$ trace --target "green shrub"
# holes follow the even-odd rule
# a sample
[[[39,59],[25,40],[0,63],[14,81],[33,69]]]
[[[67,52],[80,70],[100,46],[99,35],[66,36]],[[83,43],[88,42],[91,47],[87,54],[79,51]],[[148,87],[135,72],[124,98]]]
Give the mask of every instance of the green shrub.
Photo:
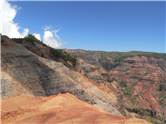
[[[71,62],[74,67],[76,63],[76,57],[66,52],[61,49],[54,49],[53,51],[53,55],[58,59],[64,60],[66,65],[67,62]]]
[[[166,99],[166,95],[164,96],[160,96],[159,99],[159,103],[162,104]]]
[[[63,50],[61,49],[54,49],[53,51],[53,55],[58,58],[63,57]]]
[[[34,45],[34,43],[39,41],[36,37],[31,34],[28,35],[24,37],[24,40],[27,41],[32,42]]]
[[[126,86],[122,88],[123,90],[124,95],[130,96],[131,94],[131,88],[130,88]]]

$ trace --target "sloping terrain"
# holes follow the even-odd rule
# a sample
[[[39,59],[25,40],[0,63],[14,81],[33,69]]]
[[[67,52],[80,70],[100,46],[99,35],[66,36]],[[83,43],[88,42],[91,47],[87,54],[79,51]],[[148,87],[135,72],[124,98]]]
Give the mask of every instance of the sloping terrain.
[[[77,70],[84,75],[89,79],[93,80],[94,84],[100,88],[104,91],[111,92],[116,96],[116,102],[111,102],[115,106],[119,106],[115,108],[117,108],[123,115],[127,115],[146,118],[146,119],[155,123],[163,124],[166,120],[164,120],[166,117],[166,54],[151,53],[145,52],[139,52],[135,51],[126,53],[114,52],[111,53],[98,51],[92,52],[81,50],[66,50],[76,56],[80,60],[77,65]]]
[[[79,99],[92,105],[97,109],[101,109],[111,113],[113,116],[120,117],[119,120],[123,115],[130,117],[144,118],[149,121],[156,124],[161,124],[165,123],[166,111],[165,107],[166,105],[166,54],[153,53],[135,52],[122,53],[114,52],[89,51],[81,50],[69,50],[53,49],[45,45],[39,41],[34,41],[23,39],[11,39],[5,36],[2,36],[1,46],[2,54],[2,69],[1,78],[2,92],[1,94],[3,99],[7,101],[11,99],[24,99],[24,97],[16,97],[20,95],[33,96],[27,98],[30,102],[34,95],[35,97],[44,96],[51,96],[49,97],[41,97],[41,99],[49,99],[53,95],[60,93],[70,93]],[[53,116],[49,111],[46,115],[36,116],[31,119],[34,121],[44,121],[37,118],[51,118],[55,121],[54,112]],[[105,119],[107,124],[108,118],[103,113],[104,119],[100,121],[103,123]],[[62,122],[67,124],[73,122]],[[80,124],[85,121],[81,120]],[[93,114],[88,117],[94,116]],[[49,114],[52,117],[48,117]],[[128,119],[132,122],[132,119]]]
[[[69,92],[75,95],[79,98],[92,104],[95,104],[95,106],[102,107],[103,109],[107,109],[107,111],[111,111],[114,114],[121,115],[119,111],[118,111],[111,105],[110,101],[112,97],[108,94],[104,92],[91,83],[86,77],[82,75],[77,72],[73,71],[61,63],[43,58],[40,57],[28,50],[20,44],[18,44],[11,40],[7,38],[7,40],[2,39],[2,74],[5,74],[11,77],[12,77],[13,80],[5,78],[6,77],[2,75],[2,95],[3,97],[12,96],[16,96],[16,95],[24,93],[33,95],[38,96],[47,96],[63,92]],[[17,85],[24,88],[18,88]],[[8,42],[6,41],[9,40]]]
[[[140,119],[132,118],[128,118],[120,116],[116,116],[109,113],[103,111],[77,99],[76,97],[70,94],[66,93],[67,94],[60,94],[56,96],[45,97],[19,96],[14,97],[10,98],[7,99],[2,102],[2,123],[9,124],[62,124],[134,124],[150,124],[144,120]]]

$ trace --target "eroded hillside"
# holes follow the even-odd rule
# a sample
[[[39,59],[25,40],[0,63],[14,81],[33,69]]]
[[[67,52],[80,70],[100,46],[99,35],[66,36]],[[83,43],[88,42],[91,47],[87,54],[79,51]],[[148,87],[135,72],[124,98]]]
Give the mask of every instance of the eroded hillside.
[[[26,39],[11,39],[3,35],[1,44],[2,56],[2,95],[3,99],[20,95],[37,96],[48,96],[67,92],[72,94],[78,98],[96,107],[112,113],[112,115],[120,116],[124,115],[130,117],[144,118],[147,120],[157,124],[163,124],[165,116],[166,106],[166,56],[165,54],[134,52],[125,53],[109,52],[98,52],[79,50],[69,50],[53,49],[45,45],[39,41],[29,41]]]
[[[114,94],[116,97],[116,102],[112,101],[113,105],[124,115],[128,115],[133,116],[146,118],[148,120],[154,123],[159,123],[163,124],[166,116],[166,58],[166,54],[151,53],[145,52],[139,52],[135,51],[126,53],[114,52],[111,53],[98,51],[92,52],[81,50],[66,50],[73,55],[78,56],[76,57],[80,59],[77,65],[77,71],[84,75],[89,79],[93,80],[94,84],[104,91]]]
[[[2,123],[7,124],[111,124],[109,123],[116,124],[151,124],[144,120],[135,118],[129,118],[121,116],[116,116],[111,114],[107,112],[105,112],[84,102],[79,100],[74,96],[68,93],[64,94],[59,94],[56,96],[42,97],[18,96],[10,98],[7,99],[2,102]]]

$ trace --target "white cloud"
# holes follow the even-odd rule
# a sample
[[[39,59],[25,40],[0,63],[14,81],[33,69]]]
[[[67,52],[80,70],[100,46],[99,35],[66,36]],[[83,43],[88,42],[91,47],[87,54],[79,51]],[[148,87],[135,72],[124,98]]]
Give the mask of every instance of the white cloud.
[[[57,35],[58,31],[53,31],[49,29],[44,29],[43,42],[47,45],[53,48],[57,48],[61,47],[62,44],[61,44],[59,36]]]
[[[27,28],[23,29],[23,32],[18,31],[20,30],[20,26],[16,23],[14,21],[15,15],[16,17],[17,10],[16,6],[12,6],[10,3],[9,4],[7,0],[0,0],[0,33],[4,34],[2,35],[7,35],[7,36],[15,38],[19,37],[23,37],[27,35],[29,33],[29,29]]]
[[[41,41],[41,35],[37,33],[33,33],[33,34],[37,39]]]
[[[20,26],[15,21],[14,23],[14,18],[15,18],[17,13],[18,7],[15,6],[10,4],[7,0],[0,0],[0,33],[4,35],[6,35],[12,38],[20,38],[24,37],[29,34],[29,30],[28,28],[24,28],[22,32],[20,32]],[[57,30],[55,31],[51,30],[50,26],[45,26],[44,30],[44,34],[42,38],[39,33],[33,33],[33,34],[37,39],[42,40],[44,41],[42,42],[49,46],[54,48],[58,48],[63,44],[61,44],[59,36],[57,35],[58,31]]]
[[[57,36],[58,31],[57,30],[55,31],[51,30],[47,25],[45,29],[44,27],[44,34],[42,38],[41,39],[41,35],[38,33],[33,33],[33,34],[37,39],[41,41],[42,40],[44,44],[45,44],[53,48],[60,48],[62,45],[62,43],[58,35]]]

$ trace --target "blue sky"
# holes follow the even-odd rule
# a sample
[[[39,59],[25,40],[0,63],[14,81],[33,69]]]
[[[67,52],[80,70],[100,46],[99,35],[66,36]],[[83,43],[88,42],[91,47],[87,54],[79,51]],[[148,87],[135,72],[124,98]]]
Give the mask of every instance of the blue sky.
[[[129,51],[133,50],[146,51],[161,52],[165,52],[165,36],[164,31],[166,27],[164,23],[165,23],[164,16],[166,16],[166,12],[164,2],[100,2],[57,2],[11,2],[21,8],[18,11],[15,20],[21,27],[28,27],[32,33],[37,32],[43,35],[43,30],[41,29],[45,26],[49,26],[53,28],[59,30],[58,35],[63,42],[63,48],[85,49],[92,50],[117,51]]]

